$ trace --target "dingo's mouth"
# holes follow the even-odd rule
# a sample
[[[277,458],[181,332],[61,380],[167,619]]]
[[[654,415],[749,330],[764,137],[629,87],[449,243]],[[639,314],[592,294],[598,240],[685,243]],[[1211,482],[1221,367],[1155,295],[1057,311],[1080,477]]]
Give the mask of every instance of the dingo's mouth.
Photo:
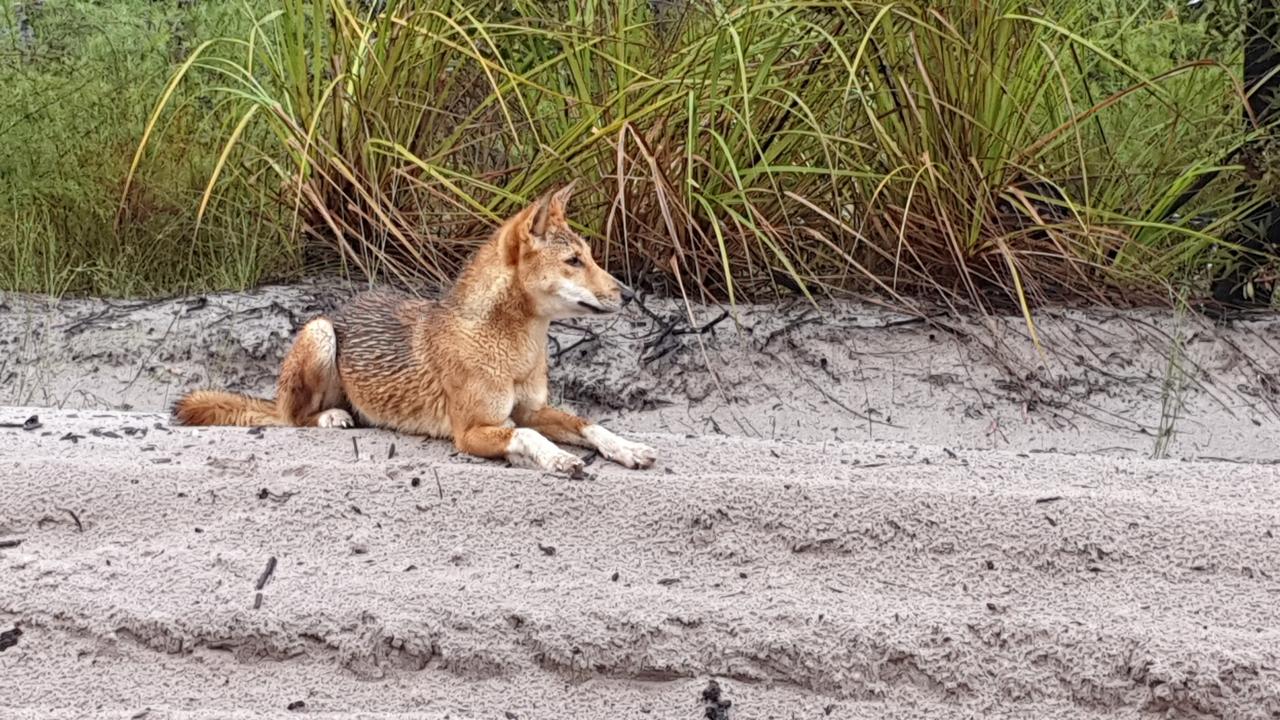
[[[601,307],[585,301],[578,301],[578,305],[596,314],[608,314],[612,312],[612,310]]]

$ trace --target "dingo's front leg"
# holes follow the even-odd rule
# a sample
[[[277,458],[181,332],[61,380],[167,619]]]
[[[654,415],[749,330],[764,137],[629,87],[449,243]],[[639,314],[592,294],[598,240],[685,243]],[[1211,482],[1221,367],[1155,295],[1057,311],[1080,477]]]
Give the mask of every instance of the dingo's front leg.
[[[573,477],[581,477],[585,464],[581,458],[558,447],[536,430],[527,428],[513,428],[509,426],[509,414],[512,403],[511,396],[500,391],[486,392],[479,388],[459,397],[460,402],[451,409],[451,421],[455,446],[462,452],[485,458],[505,458],[515,466],[532,467]]]
[[[601,426],[555,408],[545,406],[533,411],[516,409],[515,418],[517,424],[524,428],[533,428],[555,441],[587,447],[597,450],[605,458],[631,469],[643,469],[651,467],[655,463],[657,456],[656,450],[646,445],[624,439]]]
[[[652,447],[620,437],[597,423],[587,425],[581,432],[584,439],[589,445],[597,450],[607,459],[633,469],[646,469],[652,467],[657,458],[657,451]]]
[[[506,451],[507,459],[514,464],[521,464],[575,477],[581,477],[585,466],[584,461],[576,455],[564,451],[534,429],[526,428],[511,429],[512,436]]]
[[[575,477],[581,477],[585,464],[581,458],[560,448],[536,431],[528,428],[515,428],[488,426],[477,426],[455,435],[455,445],[462,452],[485,458],[504,458],[516,466],[535,468]]]

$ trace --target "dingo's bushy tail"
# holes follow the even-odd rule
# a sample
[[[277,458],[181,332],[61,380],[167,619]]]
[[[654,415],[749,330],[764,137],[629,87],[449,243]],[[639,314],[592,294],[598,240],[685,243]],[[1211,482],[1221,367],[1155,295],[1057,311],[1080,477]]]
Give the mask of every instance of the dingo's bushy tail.
[[[212,425],[253,427],[287,425],[278,415],[275,401],[234,393],[202,390],[190,393],[178,401],[174,408],[174,414],[181,424],[195,426],[208,426]]]

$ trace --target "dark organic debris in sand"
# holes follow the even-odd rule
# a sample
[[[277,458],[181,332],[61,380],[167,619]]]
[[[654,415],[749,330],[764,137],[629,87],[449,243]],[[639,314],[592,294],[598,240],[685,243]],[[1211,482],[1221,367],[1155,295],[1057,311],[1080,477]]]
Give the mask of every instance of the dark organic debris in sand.
[[[76,512],[70,509],[64,508],[54,508],[69,515],[75,524],[77,532],[83,533],[84,529],[80,518]]]
[[[562,345],[554,335],[549,337],[550,348],[549,353],[552,361],[557,362],[565,355],[571,351],[590,343],[597,342],[600,338],[596,332],[567,322],[557,322],[552,325],[558,329],[581,334],[581,338],[568,345]]]
[[[708,720],[730,720],[729,711],[733,702],[722,697],[722,689],[716,680],[712,679],[708,683],[707,687],[702,691],[701,696],[705,708],[704,717]]]
[[[262,591],[267,583],[273,575],[277,565],[277,559],[274,555],[267,559],[265,568],[257,580],[255,586],[256,591]]]
[[[282,503],[286,502],[295,495],[299,494],[295,491],[285,491],[278,493],[274,492],[264,487],[258,491],[257,496],[258,500],[271,500],[275,502]]]
[[[0,653],[17,644],[19,638],[23,635],[23,631],[18,627],[14,626],[12,629],[0,632]]]
[[[664,318],[645,308],[642,303],[637,305],[658,325],[656,332],[644,340],[643,347],[645,353],[641,358],[641,364],[646,365],[655,361],[682,347],[681,343],[674,339],[684,335],[702,335],[708,333],[730,316],[729,310],[722,310],[718,316],[700,326],[692,326],[686,314],[674,313]]]
[[[5,423],[0,423],[0,428],[8,428],[21,429],[30,432],[43,426],[37,415],[31,415],[24,421],[20,423],[9,422]]]

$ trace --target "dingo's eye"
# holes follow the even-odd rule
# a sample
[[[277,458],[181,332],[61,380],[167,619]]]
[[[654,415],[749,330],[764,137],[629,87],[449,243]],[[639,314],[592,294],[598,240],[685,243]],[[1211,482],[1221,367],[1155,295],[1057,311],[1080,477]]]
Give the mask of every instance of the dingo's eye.
[[[579,255],[574,255],[569,258],[565,261],[568,266],[575,267],[581,267],[583,263]]]

